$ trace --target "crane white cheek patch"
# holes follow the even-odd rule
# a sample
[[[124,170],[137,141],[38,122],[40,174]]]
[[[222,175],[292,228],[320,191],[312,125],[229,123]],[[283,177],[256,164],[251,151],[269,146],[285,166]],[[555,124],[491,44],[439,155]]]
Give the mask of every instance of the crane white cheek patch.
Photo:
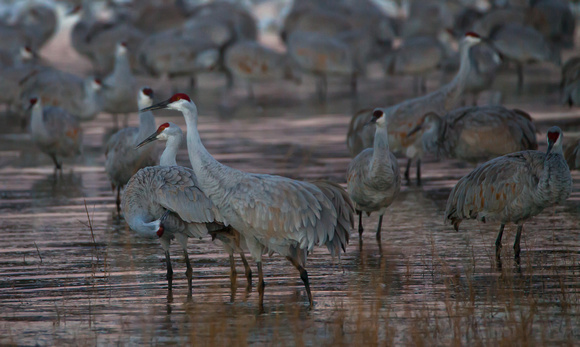
[[[414,145],[407,147],[406,152],[406,156],[409,158],[414,158],[418,151],[415,147]]]

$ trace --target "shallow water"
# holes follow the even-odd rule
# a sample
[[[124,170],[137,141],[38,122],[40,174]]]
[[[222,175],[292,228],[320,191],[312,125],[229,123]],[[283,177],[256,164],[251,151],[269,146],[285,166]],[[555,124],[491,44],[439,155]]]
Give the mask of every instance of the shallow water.
[[[466,164],[428,158],[423,168],[424,186],[407,185],[384,218],[381,256],[374,235],[378,217],[364,218],[364,243],[361,251],[357,232],[352,233],[350,246],[339,262],[333,261],[324,249],[318,249],[308,258],[308,268],[315,304],[313,311],[307,308],[307,299],[297,272],[286,260],[274,255],[264,261],[266,279],[265,314],[258,315],[256,288],[248,294],[242,266],[238,259],[238,289],[231,295],[228,256],[212,240],[190,240],[189,254],[194,267],[193,296],[188,298],[184,263],[178,246],[171,247],[175,273],[172,294],[168,294],[163,253],[157,240],[138,238],[115,212],[114,201],[103,167],[102,143],[111,126],[110,116],[103,114],[85,125],[84,157],[65,163],[63,175],[54,175],[50,159],[37,151],[12,117],[0,116],[0,314],[0,343],[21,345],[200,344],[366,345],[370,344],[453,345],[542,344],[574,344],[579,338],[580,286],[579,184],[575,184],[572,196],[563,206],[548,209],[527,223],[523,233],[521,266],[514,263],[511,247],[516,229],[509,227],[504,237],[503,266],[497,269],[492,245],[499,225],[465,222],[460,233],[442,223],[445,200],[455,182],[473,168]],[[358,101],[349,97],[346,83],[331,82],[329,101],[321,105],[314,97],[314,84],[308,79],[300,88],[283,82],[256,86],[257,101],[247,101],[242,87],[226,97],[219,91],[224,79],[211,75],[201,77],[202,89],[193,96],[201,113],[200,132],[209,152],[226,164],[246,171],[279,174],[298,179],[326,178],[344,184],[349,157],[344,140],[352,111],[365,106],[386,105],[410,97],[411,79],[394,79],[387,84],[378,76],[362,81]],[[515,75],[509,71],[499,77],[498,88],[504,92],[506,105],[529,111],[544,131],[552,124],[566,125],[566,130],[576,131],[575,111],[552,105],[557,101],[557,70],[542,65],[528,71],[530,85],[522,97],[513,94]],[[157,123],[170,120],[184,126],[183,118],[177,113],[158,112]],[[167,96],[169,89],[153,81],[145,81]],[[178,163],[188,165],[185,147],[179,152]],[[428,82],[432,90],[438,85],[438,76]],[[131,115],[130,124],[137,125],[136,115]],[[573,180],[578,183],[579,173],[573,172]]]

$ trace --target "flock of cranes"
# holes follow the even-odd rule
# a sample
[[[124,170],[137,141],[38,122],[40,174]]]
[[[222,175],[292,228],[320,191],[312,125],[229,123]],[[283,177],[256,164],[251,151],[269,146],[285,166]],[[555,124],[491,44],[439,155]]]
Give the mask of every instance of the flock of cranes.
[[[457,182],[448,199],[445,217],[457,230],[464,219],[501,223],[495,246],[498,265],[504,226],[510,222],[518,225],[513,255],[519,261],[522,224],[546,208],[566,201],[572,189],[570,170],[579,167],[578,140],[563,152],[563,130],[554,126],[547,131],[547,152],[539,152],[535,126],[528,112],[496,105],[459,107],[471,93],[476,104],[479,92],[490,89],[500,66],[509,61],[516,65],[519,91],[523,88],[523,65],[537,60],[560,64],[560,49],[570,46],[570,19],[562,1],[536,1],[526,10],[509,8],[480,13],[474,10],[457,13],[457,27],[447,31],[434,15],[443,11],[439,5],[411,6],[411,18],[402,25],[382,12],[369,0],[357,4],[296,0],[286,17],[280,37],[287,47],[284,53],[267,47],[258,40],[258,28],[251,14],[241,6],[219,1],[190,8],[184,0],[151,8],[144,5],[133,11],[121,6],[108,22],[99,18],[88,0],[69,11],[81,15],[70,33],[73,48],[92,63],[95,75],[83,78],[45,65],[35,54],[56,29],[42,4],[17,26],[0,27],[0,38],[19,32],[7,45],[9,53],[1,52],[0,83],[0,100],[29,124],[32,141],[53,160],[56,170],[62,170],[62,159],[82,153],[82,129],[78,122],[92,120],[101,112],[111,113],[116,131],[104,144],[105,171],[116,194],[116,208],[136,234],[159,239],[165,253],[168,285],[171,290],[174,273],[168,246],[175,238],[184,252],[190,294],[192,289],[193,271],[187,250],[188,239],[210,236],[220,241],[230,258],[232,289],[237,281],[235,255],[241,256],[249,289],[252,285],[252,272],[246,253],[257,264],[259,307],[263,312],[265,285],[262,259],[265,254],[280,254],[298,270],[306,290],[310,307],[314,305],[306,263],[308,254],[316,246],[325,246],[334,258],[345,251],[358,213],[359,244],[362,248],[363,214],[379,213],[376,237],[380,248],[383,217],[398,197],[404,177],[410,183],[410,167],[415,161],[417,185],[421,185],[421,161],[427,154],[474,163],[486,161]],[[387,74],[415,76],[415,97],[393,105],[362,110],[353,115],[347,134],[347,146],[353,158],[346,170],[346,191],[341,185],[325,180],[309,182],[272,175],[247,173],[219,163],[204,147],[198,129],[198,107],[186,93],[175,93],[171,98],[154,104],[154,90],[138,85],[138,74],[168,78],[187,77],[194,88],[198,73],[216,71],[225,74],[229,89],[236,80],[247,84],[249,97],[254,97],[253,85],[262,81],[299,80],[303,74],[315,77],[318,99],[328,98],[328,76],[338,76],[347,81],[352,93],[356,96],[358,80],[365,75],[370,61],[379,61]],[[457,72],[451,81],[426,94],[425,76],[453,61],[448,43],[437,38],[440,33],[458,38]],[[153,112],[161,108],[182,112],[187,128],[186,140],[191,168],[179,166],[175,157],[184,137],[181,128],[172,122],[156,126]],[[565,64],[562,73],[563,102],[577,104],[580,60],[574,57]],[[139,110],[139,127],[119,129],[118,117]],[[157,140],[167,141],[159,161],[151,143]],[[557,13],[563,26],[554,26],[546,13]],[[395,154],[408,159],[403,176]],[[404,40],[398,47],[391,45],[398,36]],[[477,18],[466,26],[463,18]],[[161,17],[171,14],[173,21]]]

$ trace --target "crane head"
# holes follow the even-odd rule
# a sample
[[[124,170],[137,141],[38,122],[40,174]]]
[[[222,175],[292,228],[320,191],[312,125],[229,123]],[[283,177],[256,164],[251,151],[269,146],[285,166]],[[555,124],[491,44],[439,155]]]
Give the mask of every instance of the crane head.
[[[374,110],[372,115],[371,118],[367,124],[376,124],[380,126],[386,126],[386,117],[384,111],[378,108]]]
[[[188,95],[183,93],[176,93],[171,98],[146,108],[141,109],[140,112],[156,110],[163,109],[169,109],[180,110],[182,105],[186,103],[192,103],[192,102]]]
[[[119,42],[117,46],[116,54],[119,55],[126,54],[127,52],[127,43],[125,42]]]
[[[153,102],[154,93],[152,89],[149,87],[144,87],[139,90],[137,101],[139,108],[143,108],[151,106]]]
[[[97,78],[93,78],[91,82],[91,87],[96,91],[100,90],[102,87],[102,83],[101,79]]]
[[[37,97],[33,97],[29,99],[29,105],[27,110],[29,110],[33,108],[36,104],[38,104],[39,99]]]
[[[180,127],[176,124],[169,122],[161,124],[155,132],[136,146],[136,149],[140,148],[149,143],[153,142],[157,140],[167,140],[171,137],[175,137],[178,136],[182,138],[183,134]]]
[[[469,44],[470,45],[474,45],[480,43],[482,40],[481,36],[478,34],[474,32],[467,32],[464,37],[465,42]]]
[[[553,126],[548,130],[547,135],[548,148],[546,154],[548,154],[552,151],[554,147],[558,149],[561,153],[562,149],[562,144],[563,138],[562,131],[559,127],[555,126]]]

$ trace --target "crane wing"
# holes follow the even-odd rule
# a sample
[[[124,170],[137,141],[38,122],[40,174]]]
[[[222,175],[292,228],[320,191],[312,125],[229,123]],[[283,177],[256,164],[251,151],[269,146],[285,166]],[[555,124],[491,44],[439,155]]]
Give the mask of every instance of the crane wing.
[[[166,209],[178,214],[184,221],[191,223],[208,223],[217,221],[227,224],[215,206],[199,188],[195,175],[191,169],[178,166],[172,166],[170,167],[161,167],[156,176],[156,196],[159,204]]]
[[[510,215],[518,206],[513,205],[519,202],[521,195],[537,186],[542,171],[545,154],[538,151],[522,151],[496,158],[483,164],[464,177],[460,179],[452,191],[447,202],[446,216],[453,224],[463,219],[476,219],[484,220],[489,215]]]
[[[240,220],[244,220],[249,228],[256,231],[266,242],[274,242],[278,239],[290,238],[300,243],[300,248],[312,249],[315,244],[322,245],[333,239],[337,220],[337,213],[330,200],[317,187],[310,183],[289,179],[284,177],[267,175],[246,175],[234,186],[227,190],[225,198]]]

